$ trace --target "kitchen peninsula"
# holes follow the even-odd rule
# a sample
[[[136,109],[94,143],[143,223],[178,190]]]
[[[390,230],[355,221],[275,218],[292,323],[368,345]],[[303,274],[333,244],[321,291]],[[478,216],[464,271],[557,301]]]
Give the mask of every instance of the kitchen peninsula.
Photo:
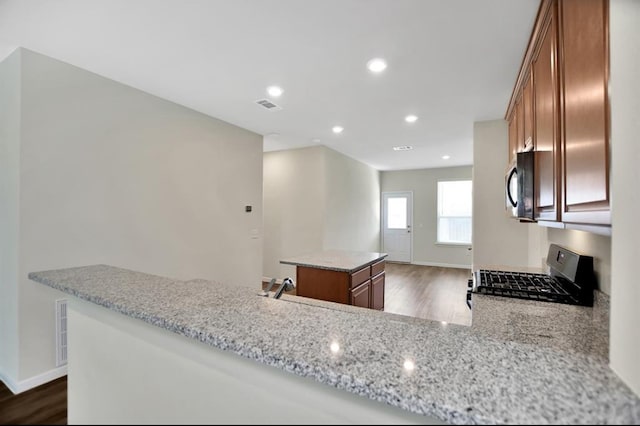
[[[68,411],[70,424],[192,423],[311,423],[425,423],[441,421],[458,424],[637,424],[640,420],[640,401],[598,356],[496,339],[472,328],[402,316],[294,296],[277,299],[257,296],[258,288],[238,287],[206,280],[180,281],[106,265],[89,266],[29,273],[30,279],[76,297],[69,297],[69,382]]]
[[[326,250],[280,260],[281,264],[296,265],[296,294],[300,296],[380,310],[384,310],[385,266],[386,253],[331,250]]]

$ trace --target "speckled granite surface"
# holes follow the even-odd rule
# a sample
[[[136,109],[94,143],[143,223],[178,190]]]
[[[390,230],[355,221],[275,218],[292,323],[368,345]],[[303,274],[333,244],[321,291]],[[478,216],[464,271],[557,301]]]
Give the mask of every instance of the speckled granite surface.
[[[640,401],[617,377],[599,356],[492,338],[486,333],[467,327],[395,316],[376,311],[289,296],[280,300],[256,296],[258,289],[234,287],[202,280],[179,281],[103,265],[30,273],[30,279],[110,309],[257,361],[420,414],[431,415],[455,424],[500,423],[552,424],[640,423]],[[414,370],[404,368],[407,360],[413,362]]]
[[[386,257],[387,253],[349,251],[331,250],[317,252],[301,255],[280,260],[280,263],[298,266],[303,266],[351,273],[365,266],[373,263]]]
[[[566,351],[572,351],[602,358],[602,362],[608,363],[609,337],[609,297],[597,290],[593,308],[589,307],[527,300],[478,294],[473,293],[473,312],[472,327],[475,331],[491,337],[509,341],[520,342],[555,348]]]

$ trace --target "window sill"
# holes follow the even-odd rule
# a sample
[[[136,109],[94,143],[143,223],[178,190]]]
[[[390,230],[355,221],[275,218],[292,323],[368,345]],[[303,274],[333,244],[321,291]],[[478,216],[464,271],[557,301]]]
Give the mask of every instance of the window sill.
[[[470,243],[465,243],[445,242],[435,242],[434,244],[437,246],[441,246],[460,247],[468,247],[470,250],[472,246],[472,244]]]

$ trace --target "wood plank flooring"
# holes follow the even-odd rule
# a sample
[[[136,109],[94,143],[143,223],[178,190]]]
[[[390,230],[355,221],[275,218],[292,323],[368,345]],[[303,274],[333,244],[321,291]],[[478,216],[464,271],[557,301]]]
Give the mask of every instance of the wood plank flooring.
[[[0,381],[0,424],[5,425],[67,425],[67,377],[65,376],[25,392],[15,395]]]
[[[470,326],[471,322],[471,311],[466,304],[467,282],[472,271],[465,269],[412,265],[387,262],[386,267],[385,298],[385,312]]]

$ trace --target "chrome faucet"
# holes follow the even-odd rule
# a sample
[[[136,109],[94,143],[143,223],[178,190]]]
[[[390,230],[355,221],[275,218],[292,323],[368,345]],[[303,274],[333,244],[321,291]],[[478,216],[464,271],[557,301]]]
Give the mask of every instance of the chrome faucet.
[[[275,293],[274,297],[275,299],[279,299],[284,291],[288,291],[292,290],[296,287],[295,286],[292,279],[288,277],[287,276],[283,281],[282,283]]]
[[[284,291],[289,291],[294,289],[295,285],[292,279],[288,277],[286,277],[276,291],[274,297],[275,299],[279,299]],[[264,297],[269,297],[269,293],[273,287],[276,281],[276,278],[272,278],[269,283],[266,289],[257,294]]]

